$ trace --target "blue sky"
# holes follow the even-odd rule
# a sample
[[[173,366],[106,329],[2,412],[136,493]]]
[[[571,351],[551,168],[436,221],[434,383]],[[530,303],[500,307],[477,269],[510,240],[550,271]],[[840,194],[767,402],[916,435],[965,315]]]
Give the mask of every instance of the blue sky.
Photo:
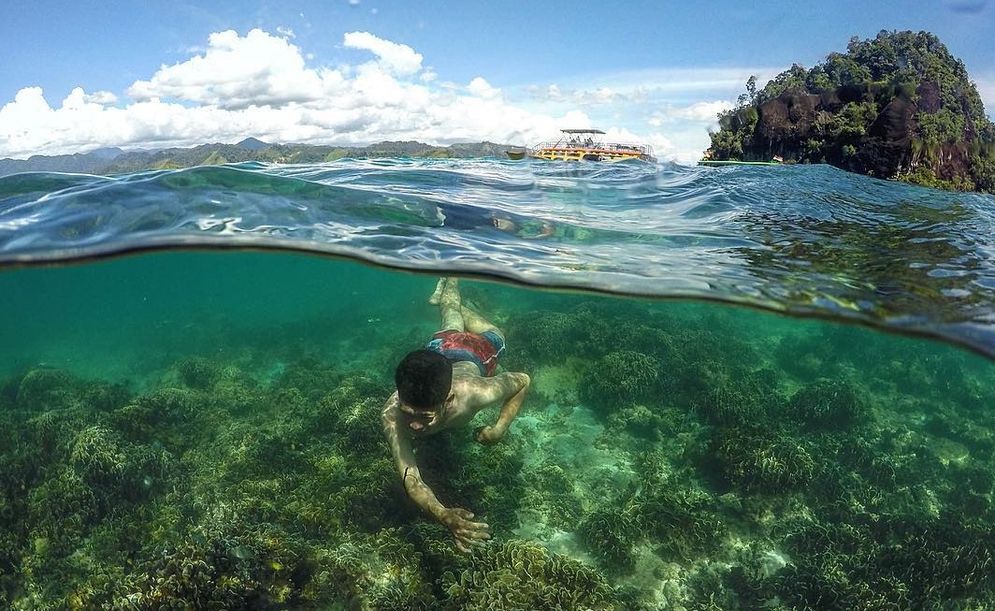
[[[990,116],[995,105],[995,5],[981,0],[790,2],[717,1],[713,2],[420,2],[341,0],[298,2],[159,2],[6,0],[0,27],[0,108],[0,156],[81,151],[108,145],[153,147],[211,141],[235,141],[249,135],[285,141],[360,143],[394,137],[439,142],[501,138],[519,143],[555,134],[556,127],[583,124],[605,128],[618,137],[654,143],[663,156],[689,160],[705,147],[714,112],[733,102],[752,72],[766,78],[796,62],[810,67],[833,50],[843,50],[850,36],[870,37],[882,29],[925,29],[936,33],[968,68],[982,92]]]

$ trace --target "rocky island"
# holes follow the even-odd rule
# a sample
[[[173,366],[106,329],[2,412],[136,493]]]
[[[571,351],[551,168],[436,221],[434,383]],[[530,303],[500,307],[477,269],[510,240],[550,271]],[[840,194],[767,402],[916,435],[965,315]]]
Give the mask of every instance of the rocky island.
[[[714,160],[766,161],[778,156],[790,163],[826,163],[857,173],[949,189],[995,192],[995,127],[987,117],[980,96],[965,67],[934,34],[926,32],[881,32],[874,39],[851,38],[845,53],[830,53],[825,61],[807,70],[798,64],[779,74],[758,91],[756,77],[751,77],[737,107],[719,114],[719,130],[710,134],[711,144],[705,156]]]

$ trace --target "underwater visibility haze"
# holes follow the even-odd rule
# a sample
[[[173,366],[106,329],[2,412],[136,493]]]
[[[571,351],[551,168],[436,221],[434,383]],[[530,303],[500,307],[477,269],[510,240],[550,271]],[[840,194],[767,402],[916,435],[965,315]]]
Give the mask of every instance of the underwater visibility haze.
[[[317,165],[247,164],[111,176],[33,173],[0,177],[0,605],[6,608],[503,609],[984,609],[995,605],[995,268],[992,263],[995,198],[870,179],[823,166],[700,168],[639,163],[552,164],[493,160],[347,160]],[[469,427],[416,441],[421,473],[446,507],[465,507],[490,524],[493,540],[467,554],[406,498],[381,429],[380,411],[392,391],[394,366],[439,328],[438,308],[427,302],[440,275],[463,276],[462,297],[503,329],[508,344],[500,366],[533,378],[523,408],[504,439],[490,447],[475,442],[472,429],[497,418],[497,408],[485,409]]]

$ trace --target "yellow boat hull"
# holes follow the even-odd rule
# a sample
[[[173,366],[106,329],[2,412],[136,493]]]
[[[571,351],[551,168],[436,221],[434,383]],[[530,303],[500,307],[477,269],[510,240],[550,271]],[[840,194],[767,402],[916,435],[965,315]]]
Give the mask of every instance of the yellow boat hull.
[[[609,149],[565,147],[547,147],[532,151],[530,157],[537,159],[543,159],[553,161],[605,161],[610,162],[634,159],[653,162],[655,158],[635,150],[631,151]]]

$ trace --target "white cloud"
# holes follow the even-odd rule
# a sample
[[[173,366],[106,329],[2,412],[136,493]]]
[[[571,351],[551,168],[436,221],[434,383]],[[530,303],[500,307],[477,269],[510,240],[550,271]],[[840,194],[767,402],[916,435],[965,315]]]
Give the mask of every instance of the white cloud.
[[[471,95],[483,98],[495,98],[501,95],[500,89],[495,88],[488,83],[484,78],[478,76],[471,81],[467,87],[467,89]]]
[[[633,95],[622,95],[611,87],[581,88],[576,89],[568,88],[562,88],[556,84],[552,84],[545,87],[531,86],[527,90],[532,99],[541,102],[565,102],[581,106],[589,106],[608,105],[626,101],[632,101]]]
[[[114,105],[117,101],[117,96],[110,92],[106,91],[100,91],[90,94],[86,93],[81,87],[75,87],[63,102],[63,108],[78,108],[88,104],[104,106]]]
[[[302,103],[318,100],[341,91],[343,80],[341,75],[333,70],[309,70],[298,48],[284,38],[273,36],[259,29],[253,29],[244,38],[232,30],[211,34],[207,50],[202,54],[171,66],[163,66],[148,80],[137,80],[128,90],[128,95],[139,101],[149,101],[157,99],[172,99],[232,109],[269,105],[280,106],[293,102]]]
[[[660,159],[692,160],[707,146],[707,134],[698,121],[723,104],[708,100],[682,104],[659,101],[653,80],[637,82],[608,77],[579,88],[563,82],[531,90],[533,103],[521,98],[522,90],[495,87],[481,75],[463,85],[440,79],[434,70],[423,66],[423,57],[411,48],[361,31],[344,34],[343,46],[372,54],[370,61],[332,67],[313,65],[308,55],[291,40],[289,33],[271,34],[256,28],[243,36],[231,30],[210,35],[207,46],[184,61],[152,71],[151,76],[134,82],[120,100],[112,92],[75,89],[57,105],[50,105],[39,87],[26,87],[0,109],[0,157],[80,152],[106,146],[141,147],[189,146],[206,142],[234,142],[251,135],[268,141],[351,145],[391,139],[413,139],[436,144],[485,140],[526,146],[556,136],[562,127],[598,127],[606,129],[610,140],[654,145]],[[654,111],[660,119],[657,132],[638,134]]]
[[[285,38],[294,38],[296,33],[289,27],[279,26],[276,29],[279,34]]]
[[[687,121],[712,124],[716,123],[718,113],[731,109],[734,105],[726,100],[714,100],[697,102],[687,106],[668,106],[653,113],[648,121],[651,126],[658,127],[668,123]]]
[[[479,76],[466,86],[446,87],[433,82],[434,70],[420,71],[422,57],[410,48],[363,33],[346,34],[345,45],[374,53],[376,61],[333,69],[308,66],[301,50],[287,39],[254,29],[243,37],[232,31],[211,34],[207,49],[183,62],[161,68],[127,89],[132,99],[121,105],[110,92],[87,93],[81,88],[74,89],[58,106],[51,106],[38,86],[19,90],[14,100],[0,107],[0,156],[26,157],[30,155],[78,152],[111,145],[142,147],[185,146],[208,142],[233,142],[250,135],[276,142],[362,144],[388,139],[414,139],[441,144],[471,140],[487,140],[528,144],[547,137],[564,124],[590,121],[582,114],[536,113],[506,103],[498,89]]]
[[[995,74],[987,74],[975,79],[975,84],[982,99],[986,113],[990,119],[995,117]]]
[[[350,32],[345,34],[343,43],[345,47],[369,51],[378,57],[380,65],[388,71],[400,75],[409,75],[417,72],[421,69],[422,56],[416,52],[409,46],[385,40],[367,32]]]

